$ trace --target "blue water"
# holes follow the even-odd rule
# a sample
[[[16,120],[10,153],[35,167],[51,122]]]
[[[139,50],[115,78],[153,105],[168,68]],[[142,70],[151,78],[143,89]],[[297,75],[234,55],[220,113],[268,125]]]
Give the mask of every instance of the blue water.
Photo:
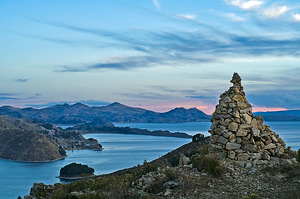
[[[200,133],[206,136],[207,136],[211,135],[207,132],[210,128],[211,123],[209,122],[191,122],[189,123],[115,123],[113,124],[117,127],[124,127],[128,126],[134,128],[146,129],[151,131],[158,130],[167,130],[171,132],[182,132],[186,133],[190,135],[194,135],[198,133]]]
[[[28,163],[4,160],[0,158],[0,198],[9,199],[16,199],[19,195],[23,197],[29,193],[31,185],[35,182],[42,182],[46,184],[53,184],[61,181],[57,177],[61,168],[66,165],[73,162],[85,164],[95,169],[95,174],[101,174],[110,173],[114,171],[134,166],[138,164],[143,164],[144,160],[151,161],[177,148],[182,145],[191,141],[191,139],[153,136],[133,135],[107,134],[86,134],[86,138],[92,137],[97,139],[105,149],[102,151],[81,150],[75,151],[67,151],[68,157],[62,160],[46,163]]]
[[[86,134],[85,138],[94,137],[104,146],[104,151],[91,151],[87,150],[75,151],[68,151],[68,157],[63,160],[47,163],[26,163],[4,160],[0,159],[0,188],[1,198],[10,199],[16,199],[19,195],[23,196],[29,193],[31,185],[35,182],[42,182],[46,184],[53,184],[61,181],[57,178],[60,168],[70,163],[75,162],[85,164],[95,169],[95,174],[100,174],[109,173],[121,169],[134,166],[138,164],[142,164],[144,160],[150,161],[173,150],[186,143],[190,142],[191,139],[164,137],[135,135],[105,134]],[[160,123],[154,124],[153,123],[123,124],[117,123],[116,126],[127,126],[140,128],[144,128],[150,130],[168,130],[172,132],[180,131],[193,135],[200,132],[206,136],[210,135],[207,131],[210,126],[210,122],[200,122],[198,123],[191,123],[169,124]],[[300,149],[300,122],[265,122],[286,142],[287,146],[291,146],[294,151]]]
[[[211,122],[195,122],[193,123],[174,123],[176,124],[168,123],[114,123],[115,126],[120,127],[124,127],[128,126],[134,128],[144,128],[152,131],[155,130],[168,130],[172,132],[181,131],[179,132],[184,132],[191,135],[196,135],[194,134],[201,133],[205,135],[205,136],[209,136],[208,130],[210,129]],[[300,122],[264,122],[264,124],[269,125],[272,131],[276,132],[279,136],[281,138],[284,140],[287,146],[291,146],[293,150],[298,150],[300,147]]]

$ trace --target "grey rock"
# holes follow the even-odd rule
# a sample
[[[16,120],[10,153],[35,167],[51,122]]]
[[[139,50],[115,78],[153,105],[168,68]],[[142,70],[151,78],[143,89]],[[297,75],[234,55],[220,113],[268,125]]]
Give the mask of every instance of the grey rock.
[[[243,150],[247,151],[252,152],[256,151],[256,146],[251,144],[247,144],[242,147],[243,149]]]
[[[169,189],[175,189],[173,188],[181,186],[184,184],[182,182],[176,181],[167,181],[169,182],[165,182],[163,185],[164,188]]]
[[[227,142],[226,147],[227,150],[233,150],[240,149],[241,148],[241,144],[236,143],[232,142]]]
[[[276,145],[273,143],[271,143],[267,145],[266,144],[265,149],[271,149],[276,148]]]
[[[235,122],[231,122],[228,127],[229,130],[235,132],[236,132],[238,128],[238,124]]]
[[[233,159],[236,157],[236,153],[234,151],[230,150],[229,152],[228,150],[228,158]]]
[[[251,132],[253,137],[259,137],[260,135],[260,130],[258,128],[254,127],[255,128],[251,128]]]
[[[247,136],[248,132],[246,129],[240,128],[239,128],[236,134],[236,136],[243,137]]]
[[[217,143],[218,142],[222,144],[226,144],[228,141],[228,139],[227,139],[222,136],[221,136],[217,139]]]
[[[270,155],[268,153],[264,152],[265,153],[261,153],[263,154],[261,155],[263,160],[270,160]]]
[[[249,159],[249,155],[246,153],[241,153],[237,155],[237,159],[240,161],[247,161]]]

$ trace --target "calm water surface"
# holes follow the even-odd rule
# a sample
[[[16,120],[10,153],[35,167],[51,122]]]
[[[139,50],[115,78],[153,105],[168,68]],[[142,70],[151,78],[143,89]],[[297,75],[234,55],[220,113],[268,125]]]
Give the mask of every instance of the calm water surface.
[[[104,151],[90,151],[86,150],[76,151],[68,151],[68,157],[63,160],[47,163],[24,163],[0,159],[0,197],[7,199],[16,199],[19,195],[23,196],[29,193],[31,185],[35,182],[42,182],[46,184],[53,184],[61,181],[57,178],[60,168],[70,163],[75,162],[85,164],[95,169],[95,174],[100,174],[109,173],[121,169],[137,165],[142,164],[144,160],[151,161],[184,144],[190,142],[190,139],[152,136],[132,135],[98,134],[86,134],[85,138],[94,137],[104,146]],[[185,132],[191,135],[201,133],[208,137],[209,133],[207,131],[210,126],[210,122],[200,122],[198,123],[192,123],[170,124],[161,123],[157,124],[142,123],[134,124],[123,124],[117,123],[116,126],[127,126],[147,129],[150,130],[168,130],[172,132]],[[277,133],[285,141],[288,146],[292,146],[294,150],[300,149],[300,122],[265,122],[265,124],[270,125],[271,129]]]

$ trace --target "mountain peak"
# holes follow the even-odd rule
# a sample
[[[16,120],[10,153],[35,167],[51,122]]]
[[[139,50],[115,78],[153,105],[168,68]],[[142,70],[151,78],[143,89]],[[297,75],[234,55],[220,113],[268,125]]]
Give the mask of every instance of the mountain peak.
[[[79,102],[77,103],[76,103],[72,105],[71,106],[71,107],[82,108],[89,108],[89,106],[85,104],[83,104]]]
[[[108,107],[113,107],[118,106],[127,107],[127,106],[118,102],[114,102],[114,103],[108,105]]]

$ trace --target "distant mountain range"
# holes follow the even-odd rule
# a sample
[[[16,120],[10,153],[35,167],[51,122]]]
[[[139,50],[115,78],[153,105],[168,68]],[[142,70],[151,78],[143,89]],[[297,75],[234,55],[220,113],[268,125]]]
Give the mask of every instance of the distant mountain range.
[[[130,107],[116,102],[106,106],[96,107],[91,107],[84,104],[78,103],[71,105],[67,104],[57,105],[45,108],[40,109],[30,108],[17,108],[9,106],[4,106],[0,107],[0,115],[8,115],[17,118],[21,118],[25,117],[44,123],[48,123],[64,125],[69,125],[82,124],[93,121],[96,118],[103,118],[110,122],[131,123],[173,123],[194,122],[198,122],[209,121],[210,116],[195,108],[188,109],[182,108],[176,108],[164,113],[160,113],[140,108]]]
[[[4,106],[0,107],[0,115],[8,115],[17,118],[22,118],[26,117],[39,122],[63,125],[68,125],[85,124],[92,121],[96,118],[102,118],[110,122],[121,123],[173,123],[196,122],[205,122],[210,120],[211,116],[204,113],[196,108],[187,109],[183,108],[176,108],[164,113],[160,113],[140,108],[127,106],[117,102],[111,104],[106,106],[92,107],[81,103],[77,103],[73,105],[66,104],[60,104],[42,109],[28,108],[19,108],[8,106]],[[300,110],[290,110],[286,111],[262,112],[253,113],[256,115],[261,115],[265,121],[300,121]]]
[[[264,119],[266,121],[300,121],[300,110],[289,110],[285,111],[279,111],[261,112],[255,112],[254,115],[261,115]]]

